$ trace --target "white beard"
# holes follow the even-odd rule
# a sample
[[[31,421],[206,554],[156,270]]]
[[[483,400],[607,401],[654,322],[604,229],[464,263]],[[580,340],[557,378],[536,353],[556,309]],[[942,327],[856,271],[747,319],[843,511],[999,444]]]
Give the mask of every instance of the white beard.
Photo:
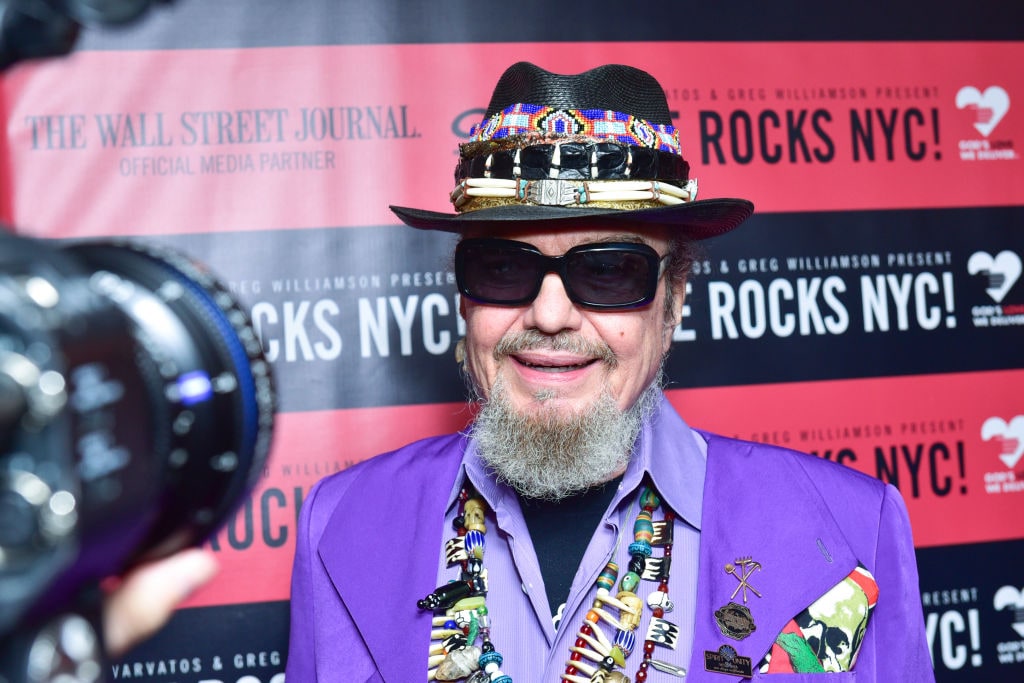
[[[578,411],[569,412],[544,402],[550,395],[536,397],[539,404],[527,412],[517,412],[508,399],[505,384],[500,377],[492,388],[490,398],[483,404],[471,430],[479,456],[501,482],[506,483],[524,497],[557,500],[594,486],[622,473],[630,459],[637,436],[645,420],[658,406],[661,395],[661,372],[628,411],[621,411],[607,389],[590,405]]]

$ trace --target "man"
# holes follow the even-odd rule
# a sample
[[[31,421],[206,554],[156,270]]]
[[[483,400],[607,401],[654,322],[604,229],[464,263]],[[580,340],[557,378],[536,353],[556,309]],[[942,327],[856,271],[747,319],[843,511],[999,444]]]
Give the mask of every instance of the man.
[[[459,232],[455,266],[467,331],[459,355],[479,409],[470,433],[431,438],[371,459],[318,483],[302,508],[292,588],[292,620],[288,675],[289,681],[458,680],[477,682],[716,680],[831,671],[834,680],[887,681],[932,681],[918,592],[913,546],[905,509],[896,489],[844,467],[771,446],[739,442],[690,429],[661,394],[661,367],[680,317],[692,242],[733,229],[753,211],[749,202],[732,199],[697,201],[661,86],[643,71],[613,64],[567,77],[522,62],[509,68],[497,85],[484,120],[461,147],[451,214],[392,207],[403,221],[416,228]]]

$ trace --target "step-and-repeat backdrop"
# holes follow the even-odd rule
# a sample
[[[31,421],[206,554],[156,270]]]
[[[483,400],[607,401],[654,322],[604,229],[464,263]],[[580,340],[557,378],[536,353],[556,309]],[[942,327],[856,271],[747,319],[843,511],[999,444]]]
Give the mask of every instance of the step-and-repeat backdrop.
[[[771,27],[799,25],[800,17],[736,17],[735,27],[698,24],[671,3],[611,30],[627,6],[606,1],[533,22],[513,6],[435,16],[426,3],[365,3],[349,10],[310,0],[287,7],[193,0],[159,8],[130,30],[87,29],[78,50],[70,57],[17,66],[4,74],[0,94],[0,216],[25,234],[57,238],[128,236],[171,245],[207,263],[248,309],[276,371],[281,407],[272,457],[255,492],[212,543],[224,570],[154,639],[111,666],[111,678],[166,682],[281,683],[287,651],[288,587],[297,513],[315,480],[412,439],[462,428],[468,419],[453,349],[463,332],[449,256],[452,238],[401,227],[386,208],[391,204],[446,210],[458,140],[479,120],[500,71],[521,58],[567,74],[608,62],[625,62],[652,72],[665,87],[702,195],[750,197],[758,212],[741,230],[708,243],[696,269],[668,368],[670,398],[691,424],[738,437],[802,449],[893,483],[905,497],[914,527],[928,636],[939,681],[1020,680],[1024,673],[1024,330],[1024,43],[974,39],[974,24],[921,17],[909,41],[878,24],[879,36],[818,17],[791,41]],[[403,504],[382,492],[382,509]],[[502,13],[516,14],[502,33]]]

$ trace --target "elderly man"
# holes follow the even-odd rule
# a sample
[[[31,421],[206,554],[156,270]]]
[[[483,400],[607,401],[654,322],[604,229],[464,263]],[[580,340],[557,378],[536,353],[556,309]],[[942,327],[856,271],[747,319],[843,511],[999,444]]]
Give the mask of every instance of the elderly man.
[[[289,681],[452,680],[533,683],[544,681],[732,680],[786,673],[797,681],[806,673],[831,672],[839,680],[932,681],[907,513],[896,489],[838,465],[776,447],[740,442],[691,429],[661,394],[661,367],[680,319],[693,242],[735,228],[753,211],[750,202],[732,199],[697,201],[663,91],[649,73],[613,64],[566,77],[520,62],[500,77],[484,120],[461,147],[451,214],[392,207],[411,227],[459,232],[454,262],[467,332],[458,354],[478,408],[470,433],[428,439],[366,461],[319,483],[303,505],[294,566]]]

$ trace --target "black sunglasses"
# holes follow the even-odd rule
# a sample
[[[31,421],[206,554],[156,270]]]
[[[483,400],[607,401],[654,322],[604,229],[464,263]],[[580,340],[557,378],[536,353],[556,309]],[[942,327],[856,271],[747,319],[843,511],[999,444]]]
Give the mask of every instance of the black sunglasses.
[[[643,306],[653,301],[668,255],[663,257],[647,244],[625,242],[595,243],[575,246],[559,257],[545,255],[532,245],[517,241],[489,238],[471,238],[460,241],[455,250],[455,271],[459,291],[463,296],[480,303],[508,305],[524,305],[534,300],[540,291],[545,274],[552,272],[559,274],[568,298],[576,304],[595,309],[625,309]]]

